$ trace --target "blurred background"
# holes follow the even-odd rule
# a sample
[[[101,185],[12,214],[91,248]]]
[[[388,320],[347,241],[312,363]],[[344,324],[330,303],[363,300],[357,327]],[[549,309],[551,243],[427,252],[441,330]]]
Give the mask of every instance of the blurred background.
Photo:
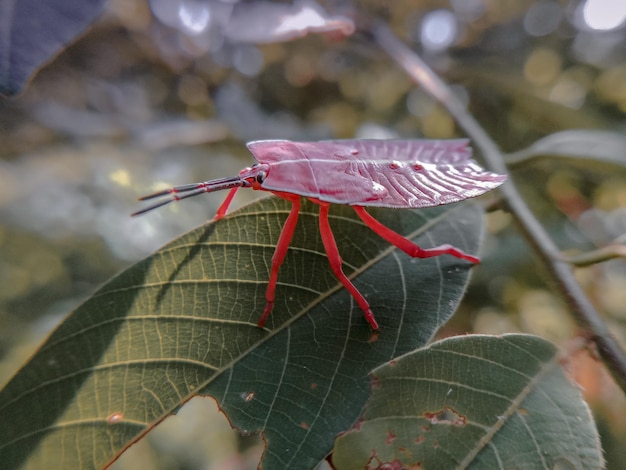
[[[135,219],[128,215],[141,207],[136,197],[174,185],[233,175],[253,161],[244,144],[249,140],[279,138],[306,140],[333,138],[451,138],[461,136],[451,117],[362,34],[350,35],[350,18],[373,18],[386,22],[448,82],[505,152],[517,151],[545,135],[568,129],[601,129],[623,134],[626,130],[626,2],[619,0],[437,0],[255,2],[254,7],[235,0],[111,0],[94,26],[42,69],[20,97],[0,101],[0,382],[5,383],[61,319],[107,279],[175,237],[211,218],[225,194],[197,197]],[[578,331],[565,306],[538,271],[532,253],[504,212],[490,213],[482,267],[476,269],[464,306],[441,334],[526,332],[538,334],[566,348]],[[566,254],[580,252],[626,240],[626,171],[616,165],[542,159],[515,169],[513,177],[534,211]],[[113,468],[196,469],[255,469],[262,450],[259,437],[240,438],[210,399],[196,398],[129,450]],[[608,468],[626,469],[626,400],[597,361],[584,353],[572,357],[568,368],[582,386],[601,430]],[[626,345],[626,262],[615,260],[577,270],[578,278],[617,337]],[[272,20],[286,15],[296,21],[310,19],[333,27],[302,39]],[[263,194],[240,190],[233,208]]]

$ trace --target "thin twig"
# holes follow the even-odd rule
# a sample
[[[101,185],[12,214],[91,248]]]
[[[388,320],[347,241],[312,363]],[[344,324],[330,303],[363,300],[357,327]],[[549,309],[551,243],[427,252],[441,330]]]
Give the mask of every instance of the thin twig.
[[[560,251],[525,203],[513,182],[510,180],[500,187],[504,205],[510,211],[521,231],[545,266],[568,305],[580,324],[589,332],[590,338],[595,344],[601,358],[622,390],[626,393],[626,355],[614,338],[575,279],[571,266],[563,260]],[[416,82],[442,103],[480,150],[486,165],[491,171],[503,174],[508,173],[501,152],[495,143],[450,89],[416,54],[394,35],[386,25],[378,25],[372,30],[375,40],[408,74]]]

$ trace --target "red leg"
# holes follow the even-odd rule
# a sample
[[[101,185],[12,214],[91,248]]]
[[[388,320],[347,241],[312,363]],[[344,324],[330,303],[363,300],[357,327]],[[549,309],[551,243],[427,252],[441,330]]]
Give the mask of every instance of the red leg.
[[[374,331],[378,331],[379,327],[368,302],[348,278],[347,278],[342,269],[342,261],[328,219],[328,215],[330,203],[321,202],[316,201],[320,206],[320,213],[319,220],[321,237],[328,257],[331,269],[335,275],[355,299],[362,310],[366,319],[369,323]]]
[[[383,238],[412,257],[422,258],[426,258],[438,256],[446,254],[478,264],[480,260],[476,257],[468,254],[450,245],[441,245],[433,248],[425,249],[421,248],[406,238],[387,227],[374,218],[367,212],[363,206],[353,206],[356,213],[366,224],[371,229]]]
[[[219,207],[215,216],[213,220],[218,220],[225,216],[232,201],[239,187],[233,187],[228,193],[226,197],[222,203]]]
[[[258,323],[258,327],[263,327],[274,306],[275,292],[279,270],[283,262],[292,239],[296,226],[300,209],[300,196],[281,194],[280,196],[288,200],[293,204],[289,215],[282,229],[272,260],[270,276],[266,292],[266,305],[263,313]]]

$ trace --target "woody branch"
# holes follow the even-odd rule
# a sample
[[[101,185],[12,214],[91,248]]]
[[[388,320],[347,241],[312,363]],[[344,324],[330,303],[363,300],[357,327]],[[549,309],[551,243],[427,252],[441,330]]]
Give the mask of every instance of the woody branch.
[[[571,265],[563,259],[558,248],[524,201],[513,182],[510,178],[500,189],[504,205],[509,210],[525,238],[529,242],[551,276],[556,286],[577,320],[588,333],[591,341],[596,345],[598,353],[621,389],[626,393],[626,355],[610,332],[579,284],[575,279]],[[480,150],[487,168],[493,172],[504,174],[508,173],[502,153],[492,139],[449,88],[413,51],[397,38],[386,25],[377,25],[371,29],[374,39],[407,73],[416,82],[442,103]]]

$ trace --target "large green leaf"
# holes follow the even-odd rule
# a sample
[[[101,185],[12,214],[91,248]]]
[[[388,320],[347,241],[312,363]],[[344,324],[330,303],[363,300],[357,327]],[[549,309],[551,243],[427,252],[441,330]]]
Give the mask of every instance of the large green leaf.
[[[187,233],[110,281],[70,315],[0,394],[0,461],[8,468],[100,468],[116,457],[122,450],[196,394],[213,395],[236,427],[246,432],[263,431],[267,446],[263,468],[311,468],[331,451],[335,435],[355,423],[369,394],[369,371],[388,360],[425,344],[456,309],[468,280],[470,263],[448,256],[414,261],[367,229],[349,207],[332,207],[330,221],[344,260],[344,269],[370,301],[382,330],[376,339],[357,306],[331,273],[318,233],[317,206],[305,202],[293,241],[280,274],[275,308],[264,331],[255,326],[265,303],[264,294],[273,250],[290,205],[279,198],[269,198]],[[449,242],[471,253],[477,252],[482,228],[481,210],[472,203],[426,210],[371,210],[379,220],[425,247]]]
[[[387,463],[389,468],[494,469],[498,468],[559,469],[598,469],[604,466],[596,428],[578,387],[568,380],[560,366],[558,352],[554,346],[542,339],[526,335],[509,335],[494,337],[476,335],[446,339],[406,355],[373,371],[373,391],[362,422],[353,430],[337,439],[333,461],[338,470],[371,468]]]

